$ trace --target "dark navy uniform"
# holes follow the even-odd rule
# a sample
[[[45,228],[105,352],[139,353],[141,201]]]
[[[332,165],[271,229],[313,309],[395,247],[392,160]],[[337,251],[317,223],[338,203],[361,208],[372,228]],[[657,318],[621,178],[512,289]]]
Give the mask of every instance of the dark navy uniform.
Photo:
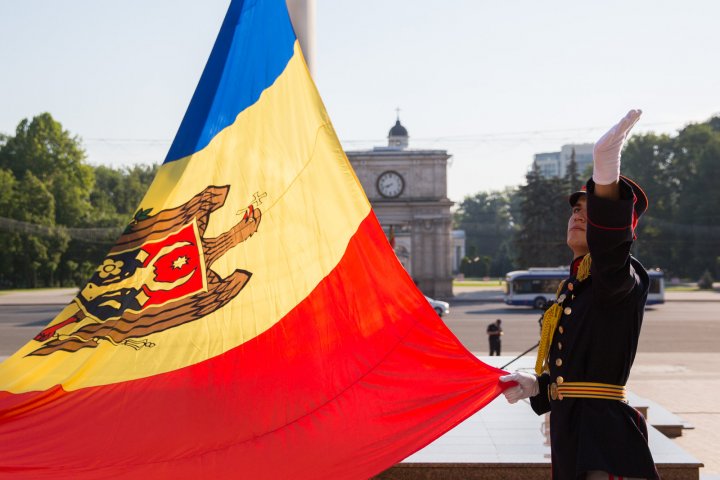
[[[592,382],[621,386],[626,385],[637,348],[649,283],[648,273],[630,254],[634,233],[634,194],[630,184],[620,179],[620,201],[593,196],[594,185],[591,179],[587,185],[587,239],[591,258],[590,277],[578,282],[575,261],[571,277],[564,282],[558,298],[563,310],[553,337],[549,353],[549,372],[538,376],[539,394],[530,399],[533,410],[539,415],[550,411],[553,480],[585,478],[586,471],[598,470],[621,476],[659,479],[647,442],[647,429],[644,418],[624,401],[595,398],[567,398],[558,392],[558,385],[576,382]]]

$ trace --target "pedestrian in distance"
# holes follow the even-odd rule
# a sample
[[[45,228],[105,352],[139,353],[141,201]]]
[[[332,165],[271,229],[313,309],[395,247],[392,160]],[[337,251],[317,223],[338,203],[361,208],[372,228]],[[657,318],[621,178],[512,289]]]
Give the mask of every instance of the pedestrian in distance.
[[[659,478],[648,444],[647,426],[642,415],[627,403],[625,388],[637,348],[649,286],[648,274],[639,261],[630,255],[638,220],[648,206],[647,196],[636,183],[620,174],[621,149],[629,132],[641,115],[641,110],[632,110],[595,143],[593,154],[593,173],[583,189],[570,195],[571,214],[568,222],[567,243],[574,256],[569,277],[560,284],[555,302],[545,311],[534,374],[516,372],[499,378],[504,382],[516,382],[503,392],[510,404],[527,398],[537,415],[550,412],[552,478],[556,480],[613,478],[636,479],[654,479]]]
[[[487,332],[489,343],[489,356],[495,355],[500,356],[501,352],[501,336],[503,335],[503,331],[501,327],[501,319],[497,319],[496,322],[490,324],[487,328]]]

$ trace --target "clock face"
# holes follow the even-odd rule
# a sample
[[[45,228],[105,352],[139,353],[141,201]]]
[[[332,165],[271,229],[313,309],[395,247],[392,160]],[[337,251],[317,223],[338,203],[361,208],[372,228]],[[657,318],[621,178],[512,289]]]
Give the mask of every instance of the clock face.
[[[377,182],[377,188],[379,192],[383,197],[392,198],[398,197],[404,191],[404,179],[400,174],[394,171],[386,171],[379,176]]]

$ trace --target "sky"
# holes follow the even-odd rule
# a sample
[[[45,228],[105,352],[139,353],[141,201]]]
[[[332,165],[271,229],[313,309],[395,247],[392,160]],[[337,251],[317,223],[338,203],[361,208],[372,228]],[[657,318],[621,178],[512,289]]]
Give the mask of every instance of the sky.
[[[715,0],[606,0],[593,2],[518,0],[317,0],[314,79],[345,150],[386,145],[388,131],[395,121],[397,108],[410,136],[410,148],[442,149],[452,155],[448,171],[448,196],[455,202],[480,191],[497,190],[521,184],[536,152],[558,151],[564,143],[592,143],[632,107],[645,111],[634,132],[674,133],[688,123],[705,121],[720,111],[720,64],[717,60],[717,20],[720,16],[720,3]],[[0,133],[12,134],[20,120],[48,111],[72,133],[81,137],[90,163],[116,166],[159,163],[164,159],[198,81],[230,0],[0,0]]]

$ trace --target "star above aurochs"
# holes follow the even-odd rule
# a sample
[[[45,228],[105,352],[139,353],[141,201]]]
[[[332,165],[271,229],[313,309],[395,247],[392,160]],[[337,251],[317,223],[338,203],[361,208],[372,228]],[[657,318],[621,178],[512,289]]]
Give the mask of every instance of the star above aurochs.
[[[177,259],[173,261],[172,266],[175,269],[180,269],[188,263],[188,259],[186,256],[182,256],[177,258]]]

